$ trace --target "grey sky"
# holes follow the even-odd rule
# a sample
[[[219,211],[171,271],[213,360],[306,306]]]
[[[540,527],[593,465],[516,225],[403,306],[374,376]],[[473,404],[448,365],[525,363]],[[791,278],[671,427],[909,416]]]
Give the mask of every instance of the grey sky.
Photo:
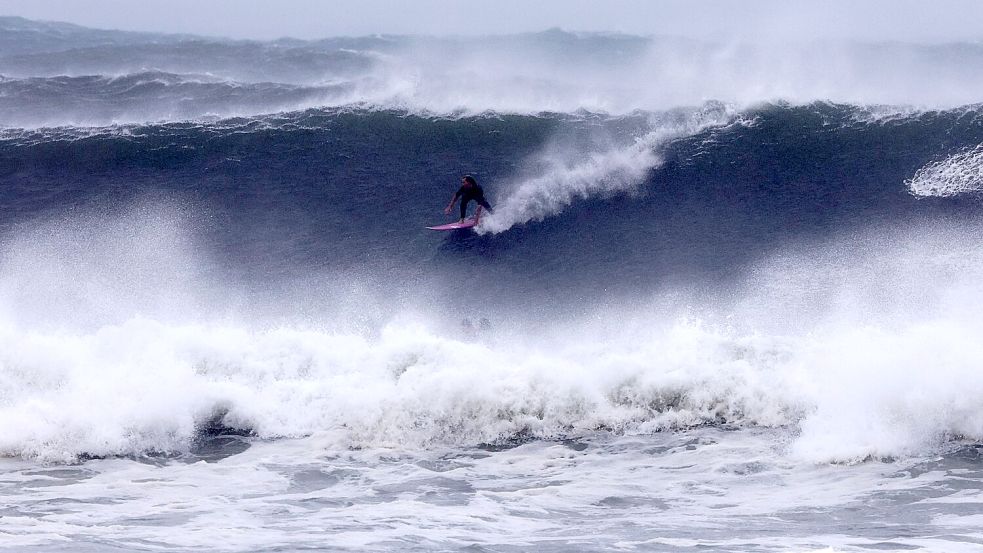
[[[605,1],[567,0],[197,0],[0,0],[0,15],[18,15],[33,19],[65,21],[98,28],[189,33],[244,38],[270,39],[285,36],[304,38],[382,33],[448,35],[510,33],[560,27],[569,30],[612,31],[634,34],[669,34],[708,38],[811,39],[818,38],[915,41],[983,41],[983,0],[832,0],[820,1],[780,0],[609,0]]]

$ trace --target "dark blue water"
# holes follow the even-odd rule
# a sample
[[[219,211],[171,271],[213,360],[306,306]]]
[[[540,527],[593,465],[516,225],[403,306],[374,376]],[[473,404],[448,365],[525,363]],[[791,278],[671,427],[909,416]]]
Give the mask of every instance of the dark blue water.
[[[589,294],[591,289],[643,291],[686,279],[720,280],[789,243],[926,219],[977,218],[982,207],[973,194],[952,198],[916,198],[905,184],[922,166],[983,142],[983,117],[978,109],[931,112],[884,121],[859,121],[857,108],[818,102],[802,107],[766,104],[742,112],[753,124],[713,128],[660,144],[662,159],[632,190],[578,199],[563,211],[492,234],[435,233],[423,227],[446,220],[441,211],[465,172],[477,176],[494,205],[510,193],[504,185],[530,165],[533,155],[558,136],[589,153],[588,135],[599,126],[614,135],[630,136],[646,126],[646,116],[576,117],[549,114],[430,117],[389,110],[325,109],[208,123],[175,123],[83,131],[7,131],[0,143],[0,202],[5,212],[1,230],[8,232],[39,217],[96,212],[109,218],[145,201],[174,204],[191,216],[196,234],[218,254],[225,269],[257,281],[329,267],[386,270],[399,279],[424,273],[454,271],[477,290],[493,288],[496,293]]]

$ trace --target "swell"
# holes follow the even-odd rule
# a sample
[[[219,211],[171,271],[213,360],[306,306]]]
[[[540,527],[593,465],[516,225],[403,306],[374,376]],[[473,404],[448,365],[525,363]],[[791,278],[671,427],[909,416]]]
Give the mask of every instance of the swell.
[[[271,42],[237,41],[212,38],[119,33],[1,18],[0,43],[17,46],[0,49],[0,76],[60,88],[68,109],[60,117],[54,107],[31,101],[37,87],[9,87],[5,95],[11,108],[0,116],[1,126],[103,125],[116,122],[141,123],[160,117],[171,120],[192,120],[213,115],[255,115],[295,109],[358,105],[441,114],[497,112],[526,114],[586,111],[624,115],[636,110],[663,111],[713,99],[744,108],[760,102],[789,101],[800,105],[823,100],[860,105],[891,105],[948,108],[980,101],[983,49],[977,44],[920,45],[843,43],[836,42],[775,45],[750,43],[727,44],[667,37],[643,37],[598,33],[571,33],[558,30],[514,35],[464,38],[406,37],[364,37],[303,41],[287,39]],[[188,104],[168,114],[173,96],[164,92],[160,107],[154,94],[143,95],[141,104],[113,112],[113,79],[135,78],[148,73],[162,73],[199,81],[204,76],[234,87],[275,83],[281,87],[339,87],[345,94],[307,95],[292,105],[277,101],[242,100],[234,95],[216,109],[211,87],[179,87]],[[71,107],[73,93],[95,103],[98,116],[82,120]],[[93,94],[86,78],[103,79],[103,94]]]
[[[236,116],[293,111],[302,106],[337,103],[351,94],[351,87],[343,85],[305,86],[271,82],[245,83],[223,80],[207,75],[179,75],[157,71],[151,71],[114,77],[92,76],[7,79],[0,80],[0,120],[7,126],[25,128],[70,126],[83,127],[96,127],[129,122],[227,119]]]

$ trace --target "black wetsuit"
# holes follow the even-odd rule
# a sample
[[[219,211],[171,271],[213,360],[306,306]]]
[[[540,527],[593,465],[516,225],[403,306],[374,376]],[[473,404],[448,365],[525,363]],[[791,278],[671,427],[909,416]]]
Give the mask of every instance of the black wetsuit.
[[[461,219],[466,218],[467,204],[472,200],[484,208],[490,213],[493,213],[493,209],[484,197],[483,190],[480,185],[475,184],[470,186],[463,186],[455,193],[455,199],[460,198],[460,211]]]

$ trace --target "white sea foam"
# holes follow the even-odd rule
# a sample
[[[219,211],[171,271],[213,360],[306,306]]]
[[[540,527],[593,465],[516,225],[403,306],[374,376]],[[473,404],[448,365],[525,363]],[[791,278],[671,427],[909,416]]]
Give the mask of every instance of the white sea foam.
[[[922,197],[950,197],[983,191],[983,143],[973,148],[969,148],[938,161],[930,163],[919,169],[911,179],[905,182],[912,194]]]
[[[3,266],[3,316],[0,320],[0,454],[64,462],[82,454],[111,455],[186,450],[199,427],[215,421],[269,438],[317,435],[333,448],[366,447],[432,448],[442,445],[470,445],[524,436],[546,438],[574,436],[601,430],[632,434],[707,425],[786,427],[799,434],[787,451],[799,458],[814,461],[842,461],[929,452],[956,437],[983,439],[982,379],[977,374],[983,353],[979,340],[983,257],[976,234],[938,228],[858,237],[780,256],[758,266],[739,293],[702,294],[683,302],[700,312],[663,300],[597,308],[581,320],[545,322],[503,313],[477,341],[464,340],[424,312],[395,314],[375,333],[340,331],[309,322],[265,324],[224,314],[207,316],[201,302],[177,301],[170,310],[159,306],[177,298],[168,286],[149,288],[143,280],[111,277],[127,260],[139,268],[147,253],[137,246],[162,236],[153,226],[133,234],[132,222],[124,224],[128,237],[108,246],[118,264],[110,266],[83,260],[76,269],[55,263],[48,273],[35,263],[55,258],[35,241],[14,241]],[[85,304],[65,294],[57,301],[34,303],[21,274],[33,275],[44,289],[58,290],[57,273],[94,293]],[[177,247],[150,252],[155,262],[179,262],[184,254]],[[132,288],[163,295],[157,300],[126,292]],[[102,259],[98,246],[85,243],[92,259]],[[72,247],[59,240],[47,250]]]
[[[683,547],[725,551],[816,551],[820,543],[847,552],[864,546],[886,548],[882,528],[923,517],[934,521],[890,540],[897,549],[919,546],[932,551],[972,551],[980,532],[966,512],[979,497],[963,476],[920,470],[916,462],[876,463],[846,466],[787,462],[774,452],[786,431],[760,429],[737,432],[703,427],[682,433],[627,437],[596,433],[575,442],[540,441],[492,452],[471,448],[441,448],[425,451],[364,449],[340,452],[320,436],[271,442],[252,440],[248,450],[214,462],[145,463],[117,459],[90,461],[81,467],[40,467],[36,464],[0,459],[0,481],[7,502],[0,548],[57,547],[67,540],[111,544],[120,549],[136,549],[149,542],[167,550],[216,549],[242,551],[273,549],[337,548],[382,551],[403,550],[406,543],[425,550],[459,550],[480,542],[485,549],[659,550]],[[941,496],[964,504],[927,504],[910,499]],[[857,504],[875,504],[879,507],[857,515]]]
[[[378,339],[289,328],[254,331],[225,326],[177,326],[138,319],[83,335],[21,333],[6,326],[0,334],[3,343],[0,448],[3,454],[66,462],[79,454],[112,455],[152,451],[186,451],[198,425],[218,416],[228,426],[249,429],[266,438],[323,434],[332,448],[363,447],[422,448],[490,442],[522,435],[544,438],[574,436],[600,429],[634,433],[716,424],[777,426],[798,425],[802,430],[791,451],[807,460],[834,461],[926,453],[954,436],[983,438],[983,414],[975,400],[983,390],[976,372],[983,348],[973,347],[975,331],[949,322],[926,322],[892,330],[871,328],[794,337],[735,335],[683,321],[651,333],[631,332],[643,345],[609,340],[589,346],[586,335],[570,335],[567,343],[539,349],[513,343],[493,346],[455,341],[416,325],[391,323]]]
[[[136,319],[83,335],[22,333],[8,327],[3,328],[3,407],[0,411],[0,450],[5,454],[67,461],[78,454],[113,455],[149,450],[185,450],[198,424],[220,415],[226,425],[251,429],[263,437],[300,436],[321,432],[333,436],[334,447],[427,447],[434,444],[470,444],[493,441],[522,433],[550,438],[605,427],[616,429],[685,427],[714,421],[717,417],[768,424],[787,423],[786,401],[761,402],[772,385],[762,388],[756,369],[729,357],[729,340],[683,324],[640,351],[622,350],[611,344],[549,352],[513,344],[494,347],[448,339],[415,324],[390,323],[378,339],[289,328],[254,331],[228,326],[164,325],[150,320]],[[714,373],[724,369],[731,374],[717,382]]]

